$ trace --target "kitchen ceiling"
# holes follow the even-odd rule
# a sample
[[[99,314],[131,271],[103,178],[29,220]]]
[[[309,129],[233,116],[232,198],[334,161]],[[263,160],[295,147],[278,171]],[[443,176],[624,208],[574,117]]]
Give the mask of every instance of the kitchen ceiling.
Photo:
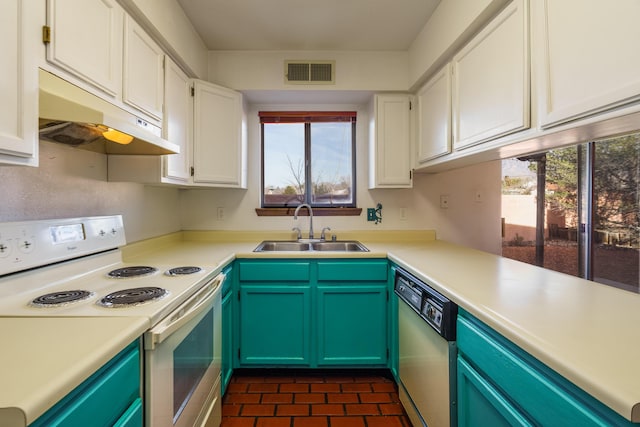
[[[295,0],[178,0],[209,50],[328,50],[403,51],[408,49],[441,0],[325,0],[321,1]]]

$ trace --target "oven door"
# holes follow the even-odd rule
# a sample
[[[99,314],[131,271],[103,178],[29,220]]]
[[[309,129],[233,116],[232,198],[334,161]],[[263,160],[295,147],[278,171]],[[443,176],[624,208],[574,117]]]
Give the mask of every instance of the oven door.
[[[206,284],[194,295],[144,335],[145,359],[145,423],[147,427],[219,426],[221,418],[220,383],[221,355],[221,289],[225,275],[221,274]]]

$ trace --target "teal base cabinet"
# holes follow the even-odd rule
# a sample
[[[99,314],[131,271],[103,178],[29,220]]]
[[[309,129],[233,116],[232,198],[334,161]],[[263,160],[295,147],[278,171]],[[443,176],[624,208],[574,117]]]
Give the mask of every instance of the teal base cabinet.
[[[36,420],[30,427],[47,427],[56,426],[75,427],[98,426],[134,427],[143,427],[143,408],[140,388],[141,378],[140,355],[140,344],[138,340],[127,347],[48,411]]]
[[[310,366],[311,315],[310,262],[302,261],[269,260],[260,262],[243,261],[238,264],[240,297],[239,324],[239,366]]]
[[[245,365],[298,365],[307,366],[311,365],[310,354],[310,290],[308,286],[246,286],[241,286],[240,351],[240,364]]]
[[[386,259],[295,260],[285,259],[257,260],[238,260],[239,312],[238,355],[239,367],[369,367],[388,367],[389,317],[388,264]]]
[[[221,392],[223,396],[233,373],[233,349],[234,325],[237,323],[234,321],[235,303],[234,304],[236,291],[234,284],[234,273],[232,265],[222,270],[226,276],[222,286],[222,300],[221,304],[222,310],[222,336],[221,369]]]
[[[375,261],[318,261],[317,313],[316,322],[317,366],[386,365],[388,358],[387,324],[388,310],[387,262]]]
[[[611,426],[636,426],[595,399],[463,310],[460,310],[457,323],[458,355],[457,369],[458,373],[458,423],[459,427],[478,426],[560,426],[566,427]]]

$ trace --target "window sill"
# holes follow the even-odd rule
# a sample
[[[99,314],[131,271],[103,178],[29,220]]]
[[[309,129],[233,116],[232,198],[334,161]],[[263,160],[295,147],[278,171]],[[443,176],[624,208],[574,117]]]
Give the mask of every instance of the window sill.
[[[322,207],[313,208],[313,216],[358,216],[362,213],[362,208],[340,207],[327,208]],[[296,207],[289,207],[287,208],[256,208],[256,212],[257,216],[293,216],[295,211]],[[308,209],[302,209],[299,213],[300,216],[308,216]]]

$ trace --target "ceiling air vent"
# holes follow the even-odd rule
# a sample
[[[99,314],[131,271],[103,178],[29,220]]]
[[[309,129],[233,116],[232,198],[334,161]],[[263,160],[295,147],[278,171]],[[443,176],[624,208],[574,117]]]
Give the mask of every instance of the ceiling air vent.
[[[285,83],[292,84],[335,84],[335,61],[298,61],[285,61]]]

